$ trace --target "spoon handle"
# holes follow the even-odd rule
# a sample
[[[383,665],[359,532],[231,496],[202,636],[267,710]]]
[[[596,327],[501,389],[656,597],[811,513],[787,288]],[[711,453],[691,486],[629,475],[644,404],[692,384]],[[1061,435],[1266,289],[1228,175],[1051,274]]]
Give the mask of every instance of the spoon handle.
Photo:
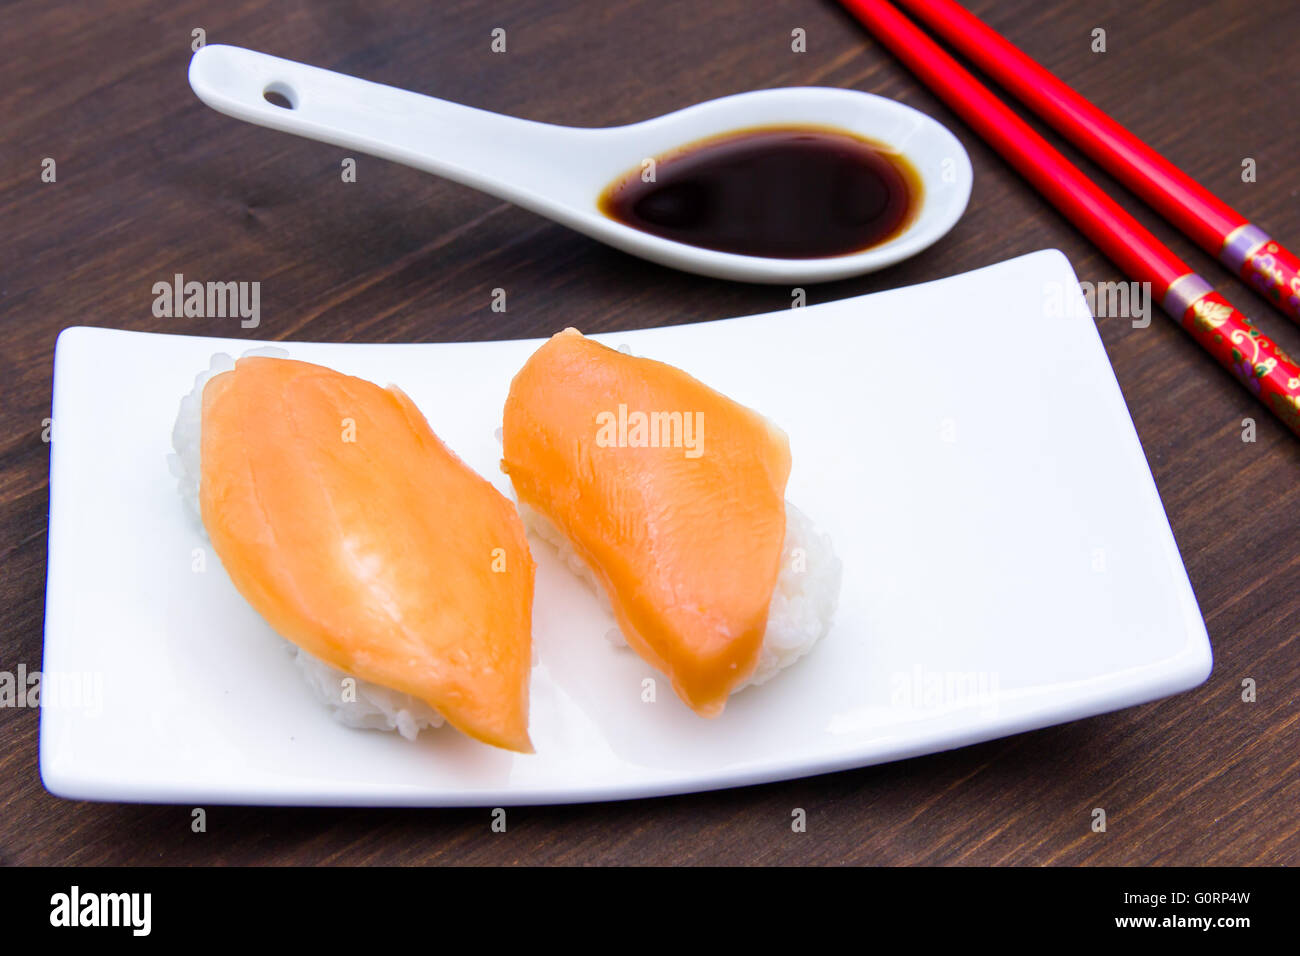
[[[551,205],[558,172],[565,169],[565,158],[598,131],[556,126],[493,113],[229,45],[205,45],[194,54],[189,69],[189,82],[200,99],[215,110],[251,123],[380,157],[439,175],[541,212]],[[289,106],[275,105],[266,94],[278,94]]]

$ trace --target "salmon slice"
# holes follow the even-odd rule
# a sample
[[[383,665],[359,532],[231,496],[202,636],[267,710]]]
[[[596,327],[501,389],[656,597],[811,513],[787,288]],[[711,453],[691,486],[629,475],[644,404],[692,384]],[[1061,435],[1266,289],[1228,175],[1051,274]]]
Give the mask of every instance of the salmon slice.
[[[527,728],[534,565],[520,518],[509,500],[447,449],[405,393],[312,364],[279,358],[247,357],[207,382],[202,401],[200,505],[202,519],[215,549],[239,592],[281,635],[337,669],[424,700],[460,731],[485,743],[520,752],[533,752]]]
[[[760,656],[771,599],[779,574],[786,519],[784,493],[791,465],[787,436],[766,419],[668,364],[620,353],[567,328],[539,348],[513,379],[503,415],[503,464],[522,503],[538,512],[565,536],[602,585],[626,640],[647,662],[669,676],[677,695],[702,717],[719,716],[730,693],[752,674]]]

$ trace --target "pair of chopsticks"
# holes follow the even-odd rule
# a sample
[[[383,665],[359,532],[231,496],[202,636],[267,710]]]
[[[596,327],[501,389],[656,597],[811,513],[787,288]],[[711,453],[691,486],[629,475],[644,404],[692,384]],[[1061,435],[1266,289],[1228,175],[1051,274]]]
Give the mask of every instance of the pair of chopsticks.
[[[1300,366],[1185,263],[887,0],[840,0],[881,42],[1133,280],[1151,284],[1152,296],[1196,341],[1273,411],[1295,433],[1300,436]],[[897,0],[1171,221],[1175,226],[1263,292],[1267,300],[1300,322],[1300,261],[1240,214],[1222,202],[953,0]]]

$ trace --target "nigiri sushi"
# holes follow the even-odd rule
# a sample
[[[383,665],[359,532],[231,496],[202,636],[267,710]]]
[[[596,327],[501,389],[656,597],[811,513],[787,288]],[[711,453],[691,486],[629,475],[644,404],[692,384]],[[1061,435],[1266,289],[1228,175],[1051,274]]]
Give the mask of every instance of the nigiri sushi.
[[[525,522],[583,571],[607,598],[623,640],[655,668],[667,675],[679,697],[701,717],[719,716],[732,692],[767,680],[805,654],[828,630],[838,597],[841,571],[828,538],[784,498],[792,461],[787,436],[768,420],[670,365],[617,352],[568,328],[543,344],[512,379],[502,425],[503,469],[511,479]]]
[[[511,502],[443,445],[405,393],[312,364],[273,355],[248,355],[235,362],[220,355],[183,400],[174,432],[174,470],[238,593],[297,649],[297,663],[310,684],[346,724],[398,731],[412,740],[423,728],[448,723],[477,740],[512,751],[533,752],[527,728],[534,566],[521,520]]]

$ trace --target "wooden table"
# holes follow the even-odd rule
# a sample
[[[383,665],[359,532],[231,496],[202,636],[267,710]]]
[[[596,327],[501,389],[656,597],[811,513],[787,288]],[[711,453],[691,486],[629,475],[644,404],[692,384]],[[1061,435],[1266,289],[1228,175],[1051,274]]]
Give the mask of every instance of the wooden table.
[[[299,340],[445,341],[542,335],[570,324],[595,332],[690,322],[787,307],[790,290],[699,279],[635,260],[500,201],[392,164],[359,156],[356,183],[341,182],[343,151],[235,122],[199,104],[185,81],[193,28],[204,28],[208,42],[230,42],[505,113],[572,125],[622,124],[735,91],[806,83],[850,87],[898,98],[948,123],[971,151],[977,179],[969,213],[932,254],[872,276],[811,289],[811,303],[938,278],[1046,247],[1063,248],[1083,281],[1118,280],[1117,272],[833,3],[642,0],[613,4],[445,2],[221,3],[133,0],[108,6],[19,0],[0,9],[2,135],[0,305],[3,445],[0,449],[0,539],[4,570],[0,671],[40,667],[49,456],[41,431],[49,410],[54,336],[66,325]],[[720,863],[1125,864],[1300,863],[1300,444],[1171,323],[1158,316],[1147,329],[1104,318],[1099,328],[1140,435],[1212,636],[1217,662],[1206,685],[1166,701],[943,754],[806,780],[707,794],[602,805],[511,810],[508,834],[492,834],[487,810],[436,811],[209,808],[207,834],[192,834],[189,808],[79,804],[47,795],[37,775],[37,712],[0,708],[0,863]],[[1253,2],[976,0],[977,13],[1276,236],[1300,243],[1294,42],[1300,10],[1291,0]],[[262,281],[262,327],[246,333],[231,319],[154,318],[151,285],[174,275]],[[1103,184],[1291,351],[1300,353],[1300,333],[1100,173]],[[791,808],[807,809],[807,833],[790,832]],[[1092,808],[1107,809],[1107,833],[1090,831]],[[489,51],[493,28],[506,28],[507,53]],[[508,290],[508,313],[490,311],[494,288]],[[806,30],[807,53],[791,52],[793,29]],[[43,158],[56,160],[56,182],[41,182]],[[1093,29],[1105,29],[1107,52],[1091,52]],[[1242,159],[1255,159],[1257,182],[1242,182]],[[1257,682],[1258,700],[1242,702],[1245,679]],[[1256,441],[1242,441],[1244,419],[1257,421]]]

